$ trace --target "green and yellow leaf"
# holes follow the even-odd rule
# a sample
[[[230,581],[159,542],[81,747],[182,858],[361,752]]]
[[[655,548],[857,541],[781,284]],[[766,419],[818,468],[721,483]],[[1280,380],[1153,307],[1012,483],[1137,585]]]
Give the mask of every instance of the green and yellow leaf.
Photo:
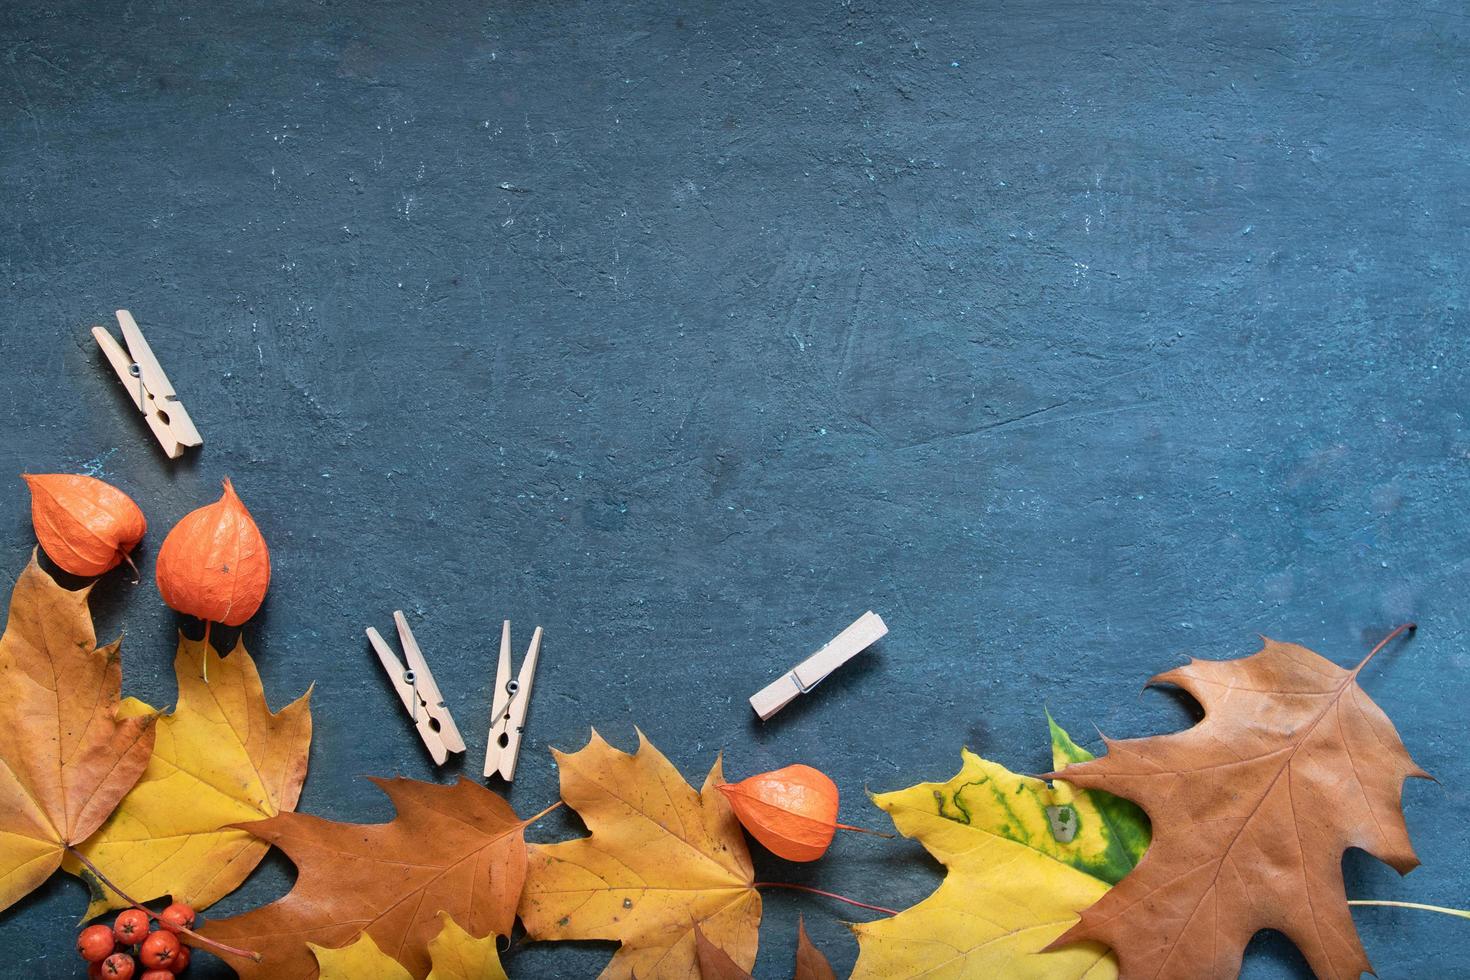
[[[1107,980],[1117,975],[1116,961],[1106,947],[1085,942],[1049,952],[1041,952],[1134,865],[1147,841],[1147,822],[1141,811],[1130,813],[1118,799],[1016,774],[964,749],[960,773],[944,783],[926,783],[873,797],[903,835],[916,839],[949,870],[944,881],[931,897],[891,918],[853,927],[861,949],[853,977],[987,977]],[[1053,723],[1053,753],[1058,758],[1087,755]]]
[[[1135,867],[1149,846],[1150,824],[1146,814],[1133,802],[1106,792],[1075,790],[1063,780],[1055,780],[1051,790],[1052,806],[1058,808],[1054,818],[1065,825],[1075,818],[1078,834],[1072,839],[1078,850],[1070,864],[1111,884],[1116,884]],[[1092,760],[1096,756],[1076,744],[1048,713],[1048,722],[1052,744],[1053,770],[1059,771],[1069,764]]]

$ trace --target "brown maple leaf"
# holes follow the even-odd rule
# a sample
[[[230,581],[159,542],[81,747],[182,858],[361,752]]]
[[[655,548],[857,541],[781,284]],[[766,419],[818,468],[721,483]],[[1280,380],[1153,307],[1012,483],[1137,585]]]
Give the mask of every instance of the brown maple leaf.
[[[826,958],[811,941],[804,925],[804,920],[798,919],[798,941],[794,980],[835,980],[835,974]]]
[[[1114,948],[1123,978],[1196,980],[1237,976],[1244,946],[1259,929],[1278,929],[1298,945],[1320,978],[1355,978],[1371,968],[1346,905],[1341,865],[1345,848],[1361,847],[1405,874],[1417,865],[1400,806],[1404,779],[1428,776],[1413,763],[1390,720],[1357,685],[1357,675],[1387,639],[1355,668],[1346,671],[1304,647],[1267,640],[1259,653],[1223,663],[1194,660],[1149,682],[1177,686],[1195,697],[1206,712],[1202,722],[1181,733],[1106,743],[1107,755],[1046,776],[1131,799],[1145,810],[1153,823],[1153,842],[1135,870],[1082,914],[1080,921],[1051,945],[1094,940]]]
[[[261,963],[232,962],[243,980],[317,977],[318,963],[308,943],[331,949],[347,946],[365,931],[384,953],[400,962],[416,979],[431,972],[429,944],[442,929],[439,911],[448,912],[473,938],[510,933],[527,866],[524,828],[535,819],[521,821],[501,797],[466,779],[447,787],[403,778],[373,780],[394,803],[398,815],[389,823],[372,825],[344,824],[300,813],[283,813],[270,819],[239,825],[286,852],[300,871],[294,889],[280,900],[242,915],[209,923],[201,932],[213,940],[260,951]]]
[[[38,566],[34,556],[14,587],[6,630],[0,641],[0,829],[0,909],[6,908],[38,886],[59,866],[68,847],[80,843],[96,831],[141,776],[153,751],[156,716],[152,715],[118,719],[121,677],[118,641],[97,650],[87,600],[90,589],[66,591]]]
[[[735,963],[732,958],[707,938],[696,922],[693,927],[695,942],[695,957],[699,980],[753,980],[752,974]]]
[[[721,949],[708,939],[696,923],[694,927],[696,962],[699,980],[753,980],[752,974],[739,966]],[[799,919],[797,948],[793,980],[835,980],[835,975],[828,961],[810,940],[803,921]]]

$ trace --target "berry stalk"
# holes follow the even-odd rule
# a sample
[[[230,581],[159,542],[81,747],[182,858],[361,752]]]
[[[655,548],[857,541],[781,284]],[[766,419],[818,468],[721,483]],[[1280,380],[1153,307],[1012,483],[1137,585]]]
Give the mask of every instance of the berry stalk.
[[[778,888],[801,891],[837,900],[858,907],[891,915],[899,914],[898,910],[861,902],[841,895],[801,884],[776,882],[755,882],[752,887],[757,888]]]
[[[78,850],[68,844],[65,849],[80,862],[100,882],[133,907],[142,911],[154,920],[161,919],[159,915],[128,895],[103,874],[97,866]],[[247,958],[258,964],[263,959],[260,953],[235,947],[212,940],[188,928],[175,924],[170,929],[190,938],[200,945],[220,953]]]
[[[854,826],[841,823],[836,823],[834,826],[838,829],[866,834],[886,839],[895,839],[896,835],[891,833],[877,831],[872,829]]]

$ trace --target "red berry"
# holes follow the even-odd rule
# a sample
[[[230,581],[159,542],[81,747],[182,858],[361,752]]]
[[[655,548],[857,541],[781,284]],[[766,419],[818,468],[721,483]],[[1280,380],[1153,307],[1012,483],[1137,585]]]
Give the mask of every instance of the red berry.
[[[122,945],[133,945],[142,941],[149,931],[149,915],[141,909],[131,908],[121,912],[116,918],[113,930],[117,942]]]
[[[181,947],[177,937],[171,932],[161,930],[151,934],[142,942],[139,953],[140,960],[146,969],[168,968],[177,955]]]
[[[113,953],[116,945],[112,929],[104,925],[98,924],[86,928],[78,935],[77,948],[79,955],[88,962],[100,962]]]
[[[137,980],[173,980],[175,974],[169,970],[163,969],[155,969],[146,971]]]
[[[170,963],[168,968],[172,974],[180,974],[188,967],[191,957],[191,949],[187,946],[181,945],[172,963]]]
[[[189,905],[176,902],[165,908],[159,917],[161,928],[176,933],[183,929],[192,929],[196,916],[195,912]]]
[[[126,953],[115,953],[104,960],[101,966],[100,975],[105,980],[130,980],[134,975],[136,967],[134,959]]]
[[[90,980],[102,980],[103,975],[101,971],[103,965],[101,961],[89,963],[87,975]]]

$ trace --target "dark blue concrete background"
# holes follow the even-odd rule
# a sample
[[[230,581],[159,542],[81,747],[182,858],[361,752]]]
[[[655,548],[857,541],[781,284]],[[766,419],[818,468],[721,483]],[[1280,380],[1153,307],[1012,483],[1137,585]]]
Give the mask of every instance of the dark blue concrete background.
[[[1345,861],[1350,895],[1465,905],[1466,800],[1467,330],[1470,21],[1459,3],[784,3],[126,2],[11,0],[0,9],[0,375],[5,387],[0,472],[90,471],[133,493],[151,520],[142,587],[109,575],[95,599],[103,636],[125,630],[126,692],[170,702],[173,616],[151,585],[151,557],[167,528],[232,476],[274,549],[273,592],[246,635],[278,704],[315,682],[316,737],[301,809],[341,820],[385,820],[390,810],[362,773],[454,779],[429,767],[361,636],[405,608],[471,745],[464,770],[479,772],[499,619],[548,632],[513,804],[529,813],[557,796],[548,747],[579,748],[592,725],[626,748],[638,724],[695,782],[721,750],[732,778],[800,760],[835,776],[848,822],[881,824],[862,794],[950,776],[963,744],[1023,771],[1047,766],[1044,705],[1077,734],[1145,735],[1189,724],[1188,707],[1138,686],[1185,655],[1243,656],[1264,632],[1350,663],[1399,620],[1418,618],[1419,636],[1375,663],[1365,684],[1439,783],[1407,786],[1406,815],[1425,866],[1406,879],[1361,854]],[[86,330],[122,305],[137,313],[207,440],[202,454],[167,464],[103,367]],[[916,844],[849,836],[812,867],[760,858],[760,874],[905,907],[930,893],[940,874]],[[1470,923],[1420,913],[1361,909],[1355,918],[1382,977],[1467,976]],[[60,876],[0,920],[7,975],[81,977],[70,949],[84,888]],[[893,633],[819,692],[759,727],[744,698],[870,607]],[[769,893],[757,973],[788,976],[798,912],[840,971],[856,957],[842,905]],[[517,945],[507,967],[521,977],[594,975],[608,945]],[[32,545],[26,490],[13,480],[0,527],[7,582]],[[1306,975],[1290,944],[1262,936],[1246,958],[1251,979]],[[240,911],[284,892],[293,871],[275,857],[217,911]],[[573,818],[536,827],[543,841],[579,832]]]

